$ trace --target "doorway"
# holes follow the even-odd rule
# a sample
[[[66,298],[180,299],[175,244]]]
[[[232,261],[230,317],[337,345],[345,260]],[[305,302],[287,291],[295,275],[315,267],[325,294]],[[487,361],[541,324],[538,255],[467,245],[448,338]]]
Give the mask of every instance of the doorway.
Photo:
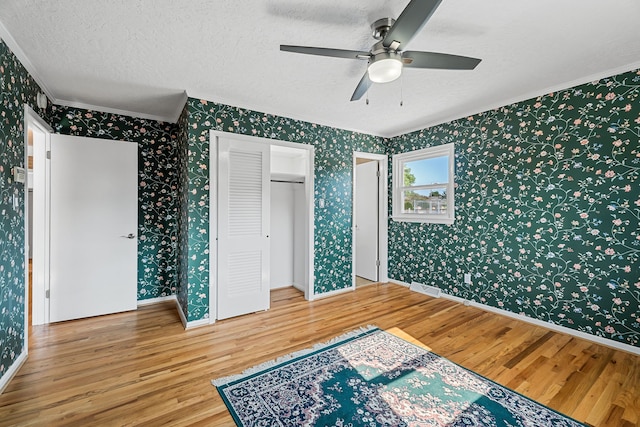
[[[271,144],[270,150],[271,163],[270,170],[271,193],[270,244],[271,255],[270,270],[270,290],[293,286],[304,294],[306,287],[306,262],[305,249],[307,222],[305,195],[305,184],[307,177],[309,151],[301,148]]]
[[[378,154],[354,152],[353,159],[353,210],[352,214],[353,222],[353,288],[368,284],[388,281],[387,250],[387,156]]]
[[[211,130],[210,135],[210,213],[210,322],[226,318],[268,309],[272,280],[276,287],[293,286],[303,291],[307,300],[313,300],[313,168],[314,146],[222,132]],[[291,203],[273,211],[271,204],[286,200]],[[278,215],[276,223],[271,222],[271,215]],[[271,274],[275,267],[283,274]]]
[[[25,162],[26,167],[25,204],[25,283],[27,283],[25,301],[28,306],[25,310],[25,315],[29,313],[25,323],[29,326],[47,323],[49,306],[46,302],[46,294],[45,283],[48,279],[48,265],[49,243],[47,238],[34,236],[48,236],[49,230],[49,223],[45,213],[48,208],[48,190],[46,153],[50,148],[50,137],[53,132],[52,128],[29,106],[25,104]]]
[[[25,238],[25,266],[32,265],[31,292],[27,286],[25,302],[31,306],[32,326],[135,309],[137,305],[137,278],[138,148],[136,143],[55,134],[31,109],[25,109],[25,154],[28,167],[26,191]],[[29,268],[25,268],[25,279],[28,283]]]

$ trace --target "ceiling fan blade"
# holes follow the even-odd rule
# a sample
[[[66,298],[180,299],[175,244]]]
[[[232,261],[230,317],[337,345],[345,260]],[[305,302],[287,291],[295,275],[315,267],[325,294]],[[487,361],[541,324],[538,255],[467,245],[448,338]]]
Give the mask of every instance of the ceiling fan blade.
[[[365,51],[358,51],[338,49],[311,47],[302,46],[280,45],[280,50],[289,52],[306,54],[351,59],[367,59],[370,57],[370,53]]]
[[[364,75],[358,84],[351,98],[351,101],[355,101],[360,99],[367,91],[372,84],[371,80],[369,79],[368,70],[367,72],[366,70]]]
[[[410,51],[406,51],[402,53],[403,61],[403,67],[410,68],[450,69],[455,70],[473,70],[481,61],[481,59],[455,55],[431,52]]]
[[[396,40],[399,44],[398,50],[406,45],[424,25],[429,19],[440,4],[442,0],[411,0],[397,19],[386,35],[383,40],[383,45],[388,48]]]

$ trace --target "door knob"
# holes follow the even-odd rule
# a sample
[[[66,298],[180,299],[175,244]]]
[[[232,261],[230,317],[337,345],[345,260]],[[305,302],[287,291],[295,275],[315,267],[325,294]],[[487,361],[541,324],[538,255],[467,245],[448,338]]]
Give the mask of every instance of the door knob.
[[[121,237],[130,239],[134,239],[135,237],[136,236],[132,233],[129,234],[125,236],[123,235],[124,236],[119,236]]]

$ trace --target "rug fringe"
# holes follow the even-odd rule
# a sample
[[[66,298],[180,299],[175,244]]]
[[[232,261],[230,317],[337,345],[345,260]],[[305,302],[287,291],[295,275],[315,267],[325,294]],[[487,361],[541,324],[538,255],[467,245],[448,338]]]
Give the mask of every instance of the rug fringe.
[[[340,342],[363,334],[373,330],[378,329],[378,327],[374,325],[368,325],[335,337],[327,341],[313,345],[312,347],[301,350],[285,355],[281,356],[276,359],[268,361],[256,366],[247,369],[240,374],[223,377],[213,380],[211,380],[212,385],[218,387],[243,378],[245,377],[288,361],[322,349]]]

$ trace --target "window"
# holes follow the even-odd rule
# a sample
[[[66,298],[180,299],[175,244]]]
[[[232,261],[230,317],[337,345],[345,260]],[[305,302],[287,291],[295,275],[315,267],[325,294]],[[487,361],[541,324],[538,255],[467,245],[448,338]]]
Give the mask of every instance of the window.
[[[393,219],[399,221],[422,222],[452,224],[454,220],[454,143],[393,155]]]

